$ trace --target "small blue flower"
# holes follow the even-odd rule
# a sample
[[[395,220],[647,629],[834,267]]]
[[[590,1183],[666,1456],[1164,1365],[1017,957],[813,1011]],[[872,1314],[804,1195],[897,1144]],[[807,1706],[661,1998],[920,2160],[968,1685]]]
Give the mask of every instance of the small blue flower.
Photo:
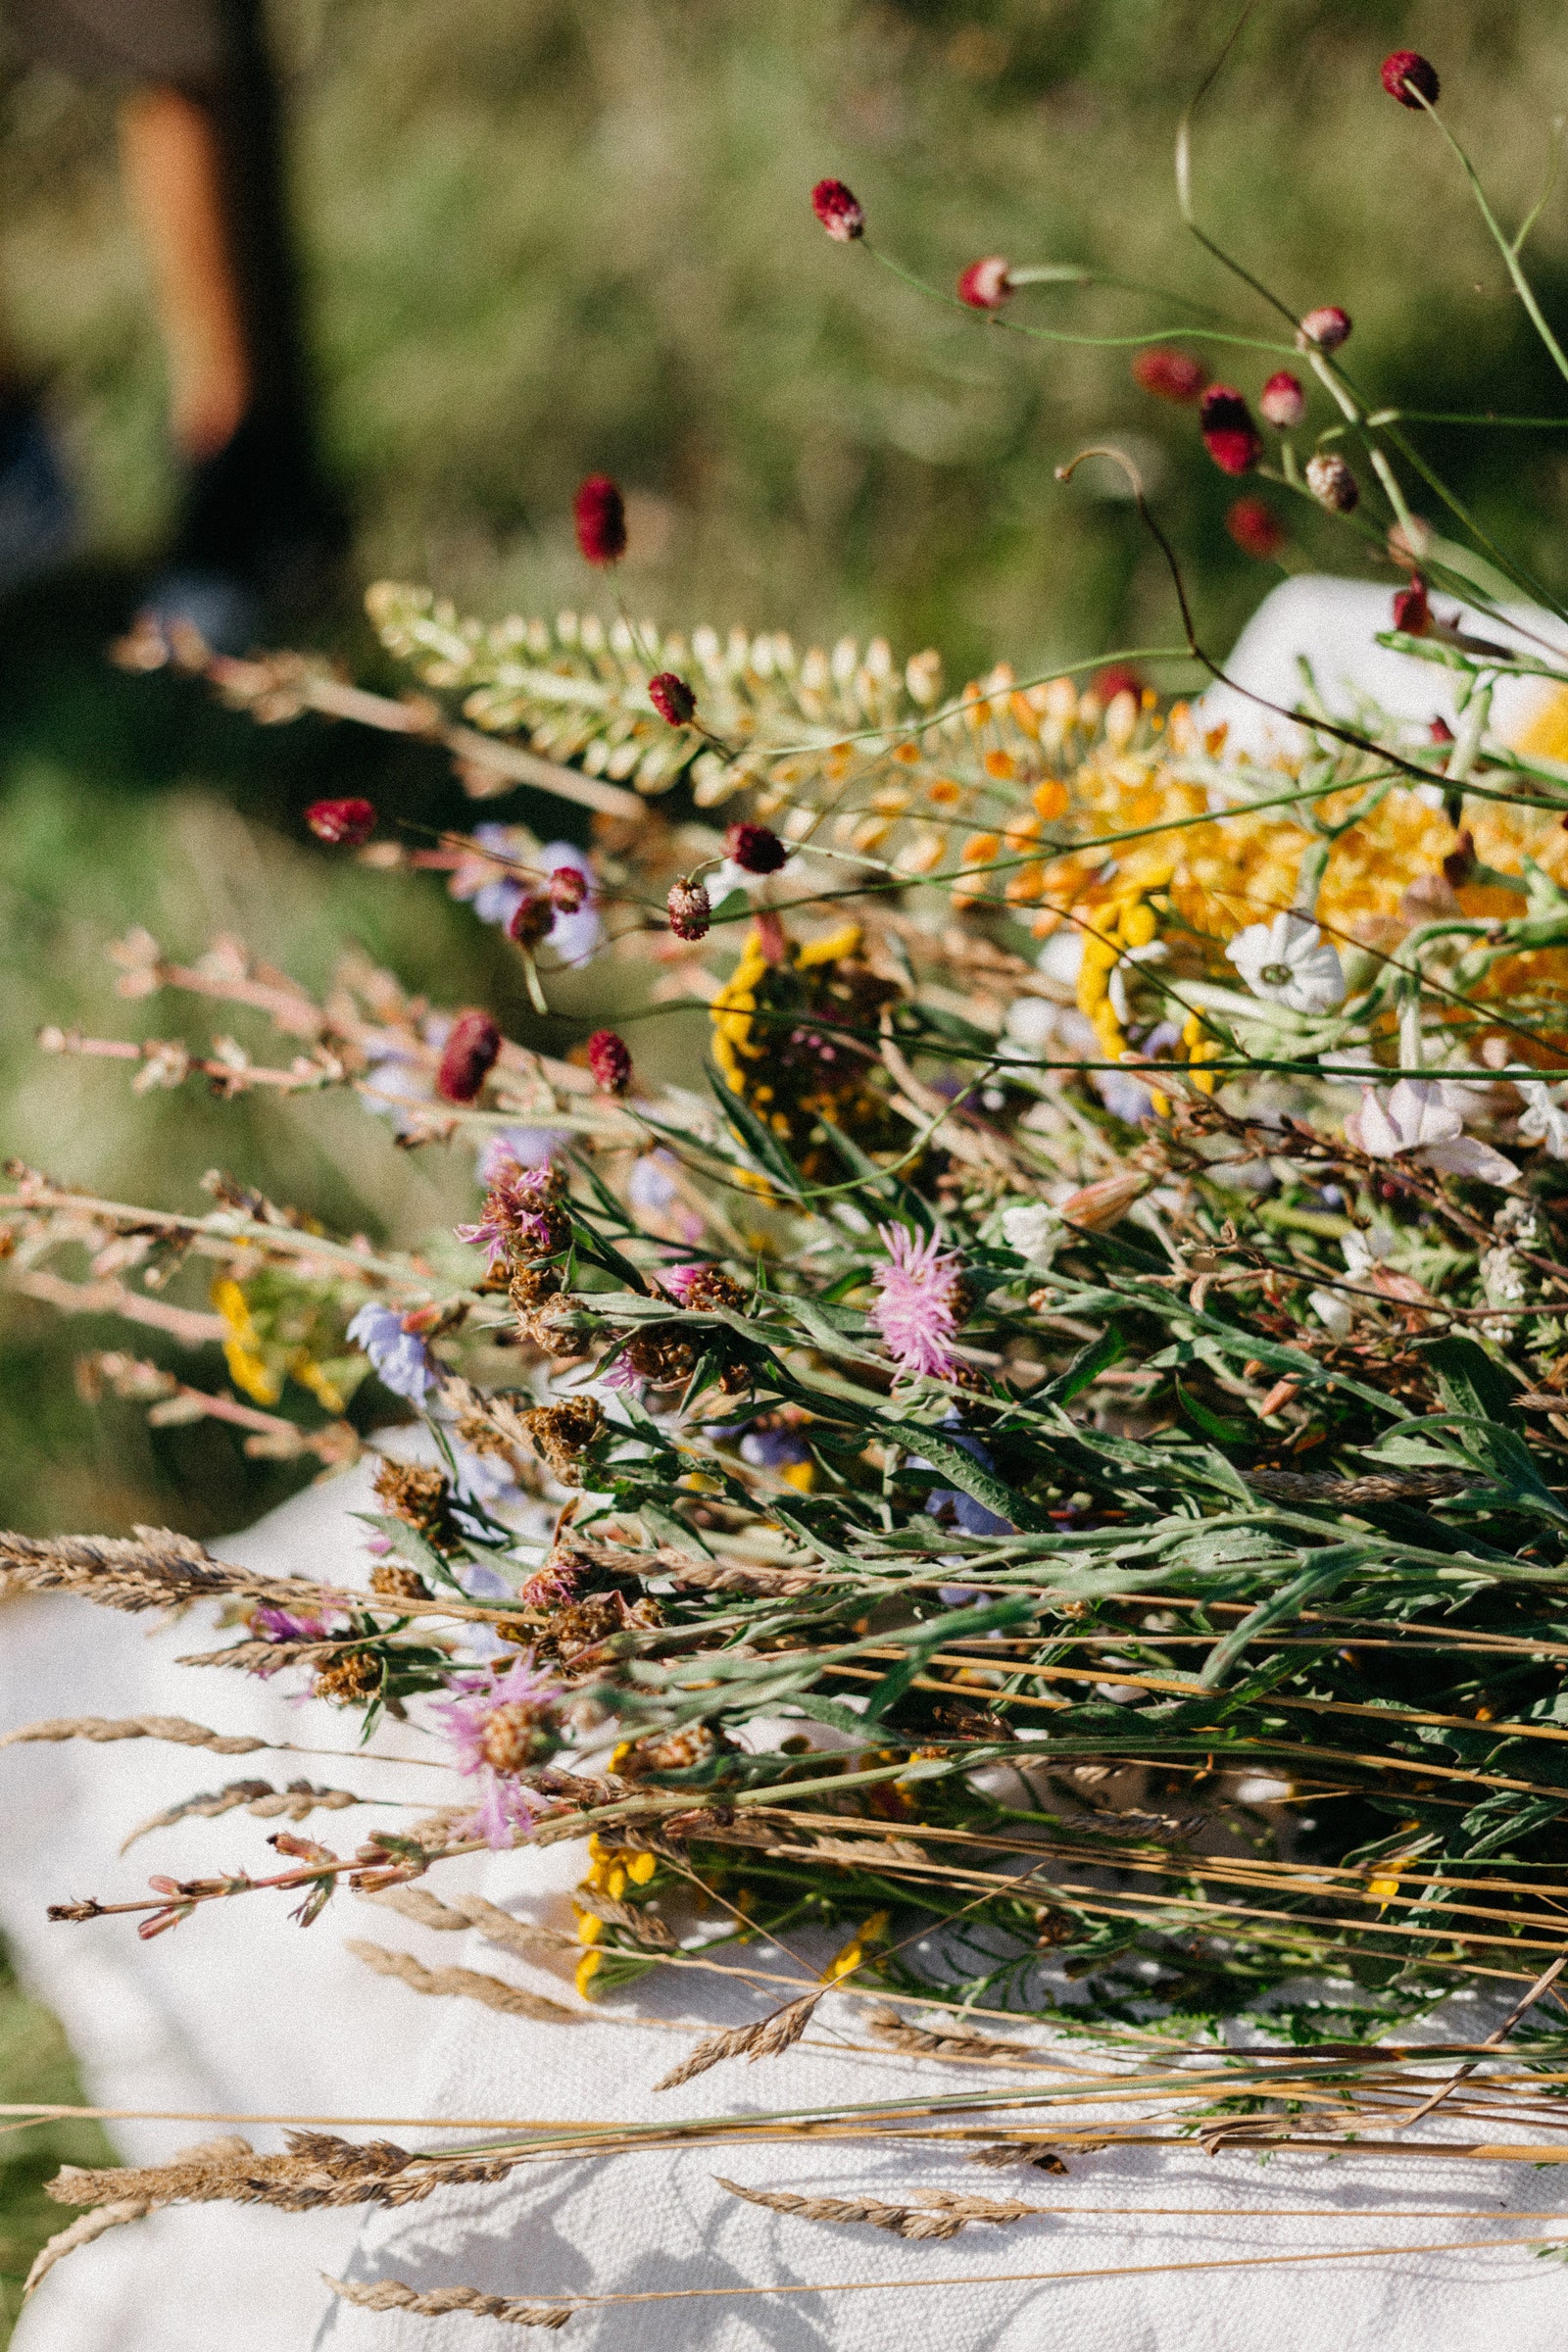
[[[435,1372],[421,1339],[404,1330],[402,1318],[391,1308],[371,1301],[361,1308],[347,1327],[349,1340],[363,1348],[383,1385],[393,1393],[417,1405],[435,1383]]]

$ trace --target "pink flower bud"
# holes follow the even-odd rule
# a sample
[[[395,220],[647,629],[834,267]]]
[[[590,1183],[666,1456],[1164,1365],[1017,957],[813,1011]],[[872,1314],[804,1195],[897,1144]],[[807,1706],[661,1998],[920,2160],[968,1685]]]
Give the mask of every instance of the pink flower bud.
[[[1440,92],[1440,80],[1435,69],[1425,57],[1414,51],[1398,50],[1386,57],[1381,68],[1381,82],[1386,92],[1406,108],[1418,111],[1423,101],[1428,105],[1436,105]]]
[[[612,566],[624,556],[627,542],[624,504],[620,489],[612,476],[597,474],[586,477],[579,487],[574,500],[574,523],[579,548],[586,561],[598,566]]]
[[[629,1050],[621,1037],[613,1030],[602,1029],[592,1034],[587,1043],[587,1061],[596,1086],[604,1093],[617,1095],[624,1093],[631,1078],[632,1061]]]
[[[1214,385],[1201,395],[1200,421],[1203,443],[1214,463],[1227,474],[1241,475],[1254,467],[1262,454],[1262,441],[1243,394],[1232,386]]]
[[[685,877],[678,877],[670,886],[666,901],[670,929],[677,938],[691,942],[701,940],[710,928],[711,905],[709,892],[702,883]]]
[[[725,840],[726,854],[730,860],[747,872],[762,875],[779,870],[785,862],[788,853],[780,838],[767,827],[739,820],[727,828]]]
[[[863,237],[865,222],[864,211],[850,189],[840,180],[829,178],[817,182],[811,191],[811,205],[816,218],[828,235],[836,241],[848,243]]]
[[[968,306],[983,311],[998,311],[1011,294],[1007,261],[1001,256],[990,256],[973,262],[959,274],[956,287],[959,299]]]
[[[548,882],[549,902],[555,911],[570,914],[579,910],[587,899],[589,886],[588,879],[578,867],[564,864],[552,870]]]
[[[506,926],[508,935],[516,945],[527,951],[540,944],[549,933],[555,919],[555,909],[548,895],[536,892],[524,892]]]
[[[1426,585],[1421,575],[1413,574],[1408,587],[1395,593],[1393,601],[1393,618],[1395,630],[1418,637],[1427,634],[1431,625],[1431,615]]]
[[[676,673],[658,673],[650,681],[648,689],[650,699],[659,714],[672,727],[680,727],[690,723],[696,712],[696,697],[690,685]]]
[[[1299,379],[1288,370],[1279,370],[1268,378],[1259,394],[1259,409],[1265,420],[1278,429],[1288,430],[1299,425],[1305,414],[1305,396]]]
[[[1450,745],[1456,740],[1453,730],[1440,714],[1430,722],[1429,732],[1432,742],[1439,746]],[[1568,825],[1568,819],[1564,819],[1565,825]]]
[[[1234,502],[1226,515],[1226,528],[1231,538],[1243,552],[1258,561],[1271,561],[1286,543],[1287,532],[1278,515],[1262,498],[1243,497]]]
[[[361,798],[321,799],[305,809],[305,823],[319,840],[336,845],[361,846],[368,841],[376,824],[376,811],[370,801]]]
[[[1326,305],[1311,310],[1300,321],[1297,337],[1298,348],[1303,350],[1314,348],[1326,352],[1337,350],[1349,338],[1352,323],[1348,314],[1338,306]]]
[[[1133,378],[1143,390],[1156,397],[1181,405],[1190,405],[1198,400],[1207,379],[1206,370],[1200,360],[1175,347],[1155,345],[1139,352],[1130,366]]]
[[[1333,512],[1346,514],[1353,511],[1359,501],[1359,489],[1354,475],[1348,464],[1339,455],[1321,451],[1309,461],[1305,468],[1306,485],[1318,502]]]
[[[475,1008],[461,1013],[454,1021],[441,1054],[436,1080],[438,1094],[449,1102],[463,1104],[474,1102],[499,1054],[502,1041],[495,1023],[488,1014]]]

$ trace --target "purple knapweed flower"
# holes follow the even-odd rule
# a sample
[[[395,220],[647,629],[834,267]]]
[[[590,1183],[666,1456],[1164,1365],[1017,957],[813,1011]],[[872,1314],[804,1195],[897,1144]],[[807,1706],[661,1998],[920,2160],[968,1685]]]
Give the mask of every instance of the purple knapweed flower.
[[[878,1237],[888,1253],[888,1264],[876,1271],[874,1279],[880,1295],[869,1310],[887,1348],[905,1370],[923,1375],[949,1378],[958,1367],[949,1344],[958,1327],[961,1302],[960,1285],[961,1261],[956,1253],[941,1249],[935,1235],[919,1241],[906,1227],[891,1223],[878,1228]]]
[[[481,1836],[497,1851],[513,1844],[530,1829],[538,1811],[537,1799],[515,1777],[528,1763],[548,1752],[555,1740],[547,1723],[559,1690],[549,1678],[535,1670],[531,1656],[515,1659],[506,1673],[456,1677],[451,1688],[459,1694],[434,1706],[456,1750],[460,1772],[480,1777],[483,1784],[480,1803],[467,1827]]]
[[[369,1301],[359,1310],[348,1326],[347,1338],[365,1351],[385,1388],[416,1405],[435,1384],[435,1372],[422,1339],[405,1329],[403,1319],[393,1308]]]
[[[552,1221],[545,1212],[551,1196],[552,1172],[547,1165],[504,1173],[487,1193],[480,1221],[455,1227],[455,1237],[466,1244],[487,1248],[489,1271],[493,1271],[514,1251],[522,1255],[548,1254],[553,1247]]]

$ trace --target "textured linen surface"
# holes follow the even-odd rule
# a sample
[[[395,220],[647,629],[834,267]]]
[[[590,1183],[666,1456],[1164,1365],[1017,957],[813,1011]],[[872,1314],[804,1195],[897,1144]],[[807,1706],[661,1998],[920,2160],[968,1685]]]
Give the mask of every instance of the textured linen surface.
[[[1349,2167],[1321,2158],[1114,2152],[1073,2160],[1069,2178],[980,2170],[916,2146],[906,2154],[795,2140],[536,2166],[498,2185],[442,2192],[413,2209],[294,2217],[223,2207],[175,2210],[111,2233],[53,2271],[21,2320],[16,2352],[501,2352],[526,2338],[496,2321],[367,2313],[334,2300],[318,2274],[537,2295],[761,2287],[771,2291],[579,2311],[564,2336],[597,2352],[882,2352],[913,2330],[955,2352],[1468,2352],[1489,2339],[1528,2352],[1561,2343],[1568,2275],[1520,2249],[1054,2281],[1009,2280],[1004,2273],[1078,2272],[1518,2234],[1529,2226],[1407,2218],[1414,2211],[1553,2211],[1558,2171],[1400,2158]],[[144,1741],[14,1747],[0,1755],[0,1926],[29,1981],[64,2019],[94,2100],[108,2106],[375,2119],[415,2145],[436,2137],[392,2120],[686,2118],[962,2092],[968,2070],[834,2049],[856,2011],[830,1998],[796,2050],[756,2068],[734,2061],[657,2098],[651,2088],[702,2028],[753,2019],[785,1995],[733,1978],[665,1970],[572,2027],[533,2024],[377,1978],[342,1949],[350,1935],[562,1995],[562,1982],[471,1936],[434,1935],[382,1908],[340,1897],[307,1934],[266,1895],[220,1904],[146,1946],[125,1920],[49,1927],[43,1906],[66,1895],[134,1896],[158,1868],[195,1873],[257,1856],[262,1828],[242,1814],[158,1833],[118,1861],[126,1829],[189,1793],[251,1775],[446,1801],[453,1784],[438,1772],[322,1756],[229,1758]],[[245,1677],[176,1668],[178,1653],[214,1644],[200,1615],[166,1630],[61,1597],[0,1610],[0,1729],[47,1715],[164,1712],[339,1751],[353,1748],[353,1720]],[[1310,645],[1332,704],[1358,678],[1412,714],[1442,706],[1442,673],[1385,682],[1372,633],[1387,623],[1388,594],[1350,583],[1298,579],[1269,599],[1232,658],[1232,674],[1281,702],[1298,692],[1294,655]],[[1054,2215],[930,2244],[761,2211],[718,2188],[716,2176],[807,2193],[955,2188],[1038,2201]],[[367,1470],[306,1493],[220,1553],[270,1571],[361,1581]],[[521,1916],[564,1927],[580,1847],[475,1857],[439,1874],[443,1891],[466,1884]],[[147,2162],[232,2125],[172,2121],[111,2124],[122,2156]],[[375,1814],[315,1815],[311,1830],[343,1851]],[[1116,2206],[1221,2208],[1216,2216],[1072,2212]],[[1247,727],[1249,705],[1216,689],[1203,708]],[[878,2291],[788,2292],[835,2281],[886,2281]],[[1298,2206],[1338,2208],[1342,2220],[1290,2218]],[[786,1973],[789,1964],[755,1946],[743,1959]],[[280,2145],[277,2129],[256,2126],[257,2147]]]

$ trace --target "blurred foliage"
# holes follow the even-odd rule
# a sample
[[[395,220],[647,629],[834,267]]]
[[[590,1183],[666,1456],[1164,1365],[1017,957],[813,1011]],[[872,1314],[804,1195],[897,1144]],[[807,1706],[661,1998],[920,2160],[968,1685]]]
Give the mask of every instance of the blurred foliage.
[[[43,2184],[64,2161],[90,2166],[115,2160],[101,2126],[89,2123],[62,2123],[10,2134],[0,2145],[0,2347],[6,2342],[21,2307],[23,2283],[37,2247],[74,2217],[44,2196]],[[80,2103],[84,2097],[60,2025],[16,1981],[0,1952],[0,2101],[35,2100],[63,2104]]]

